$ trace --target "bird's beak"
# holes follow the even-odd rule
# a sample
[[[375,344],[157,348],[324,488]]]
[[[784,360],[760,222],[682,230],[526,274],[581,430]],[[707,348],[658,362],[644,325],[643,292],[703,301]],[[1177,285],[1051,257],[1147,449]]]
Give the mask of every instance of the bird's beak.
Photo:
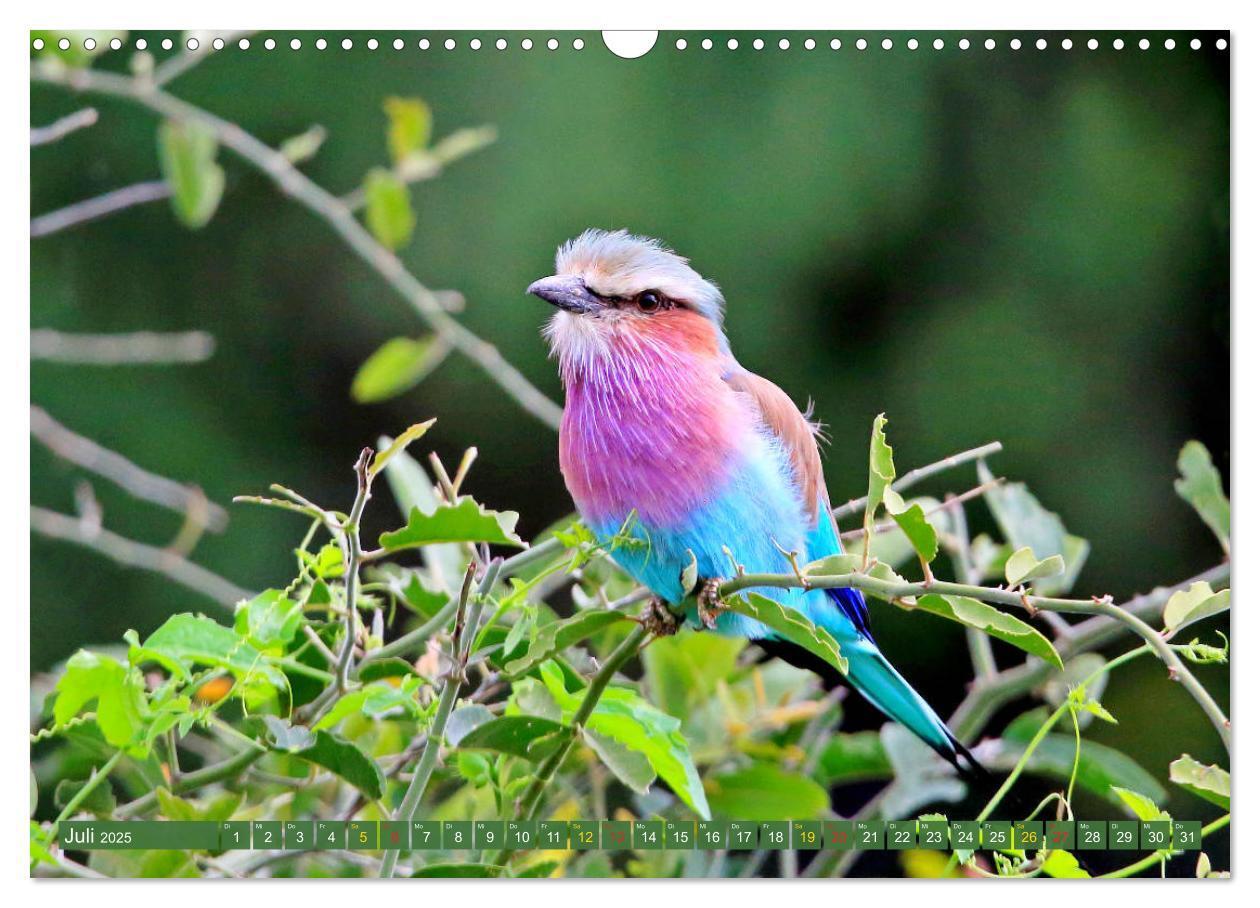
[[[527,293],[534,295],[555,306],[566,311],[580,314],[594,311],[600,307],[600,300],[586,287],[582,277],[570,275],[554,275],[534,282],[527,289]]]

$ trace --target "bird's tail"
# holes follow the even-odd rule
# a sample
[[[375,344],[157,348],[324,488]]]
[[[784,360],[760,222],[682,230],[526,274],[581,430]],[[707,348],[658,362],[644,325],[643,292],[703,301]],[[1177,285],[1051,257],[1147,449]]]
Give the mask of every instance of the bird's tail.
[[[992,776],[954,735],[926,702],[896,670],[872,641],[863,637],[846,639],[841,649],[848,662],[848,675],[842,675],[828,663],[806,650],[784,640],[760,639],[756,641],[767,654],[818,674],[827,689],[835,688],[846,681],[889,718],[905,726],[951,764],[964,779],[982,786],[992,782]]]
[[[982,782],[989,778],[989,774],[921,696],[910,685],[871,641],[861,639],[844,647],[844,654],[848,660],[848,680],[852,686],[883,713],[906,727],[954,766],[959,774],[973,781]]]

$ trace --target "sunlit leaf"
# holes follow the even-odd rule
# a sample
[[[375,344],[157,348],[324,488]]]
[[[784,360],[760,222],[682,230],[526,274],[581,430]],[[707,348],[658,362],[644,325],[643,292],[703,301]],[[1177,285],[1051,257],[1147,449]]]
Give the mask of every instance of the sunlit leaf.
[[[758,762],[742,769],[710,776],[705,781],[705,790],[715,815],[735,819],[781,820],[810,819],[818,816],[829,807],[830,802],[826,790],[809,777],[785,770],[767,762]]]
[[[613,625],[629,620],[623,613],[609,610],[587,610],[578,613],[569,618],[549,623],[539,628],[525,656],[507,663],[506,670],[511,675],[520,675],[539,665],[565,649],[588,638]]]
[[[1063,573],[1038,578],[1031,586],[1039,595],[1054,596],[1067,591],[1074,582],[1089,552],[1089,545],[1085,540],[1067,533],[1059,516],[1045,509],[1023,483],[1003,483],[987,490],[984,497],[1007,542],[1016,550],[1028,546],[1038,561],[1060,555],[1063,560]],[[993,476],[982,461],[977,467],[981,483],[993,483]]]
[[[645,756],[655,771],[691,809],[705,819],[710,819],[709,806],[686,740],[680,732],[680,721],[653,706],[636,692],[625,688],[611,687],[606,689],[585,725],[586,729],[613,739],[620,744]],[[567,691],[560,668],[551,662],[542,665],[542,676],[552,696],[563,709],[566,721],[571,720],[582,699],[581,694]]]
[[[542,737],[564,731],[565,726],[556,721],[532,715],[516,715],[497,718],[479,725],[466,734],[460,741],[460,747],[466,749],[487,749],[528,758],[530,745]]]
[[[1177,494],[1193,506],[1200,517],[1214,533],[1226,554],[1230,552],[1230,538],[1231,516],[1229,500],[1225,497],[1220,474],[1215,466],[1207,449],[1200,441],[1190,441],[1184,445],[1179,455],[1177,464],[1181,477],[1173,483]]]
[[[1199,580],[1186,589],[1174,592],[1169,598],[1164,609],[1163,618],[1167,631],[1174,631],[1185,625],[1211,616],[1227,610],[1230,605],[1230,590],[1226,589],[1214,593],[1209,583]]]
[[[1230,809],[1231,789],[1230,773],[1214,764],[1206,766],[1184,753],[1182,756],[1170,764],[1170,781],[1180,785],[1197,795],[1225,809]]]
[[[384,168],[375,168],[368,173],[364,183],[364,191],[367,204],[365,218],[369,229],[379,242],[390,250],[396,250],[407,244],[411,239],[416,222],[408,186],[397,176]]]
[[[1042,869],[1045,874],[1053,878],[1090,878],[1090,874],[1082,868],[1074,855],[1070,852],[1058,849],[1054,849],[1048,853],[1042,863]]]
[[[107,742],[117,748],[127,747],[136,740],[143,726],[147,712],[143,681],[139,672],[111,658],[80,649],[68,660],[64,674],[57,681],[53,716],[56,726],[64,725],[95,700],[96,723]]]
[[[884,492],[896,476],[892,449],[887,443],[884,431],[887,421],[881,412],[873,421],[868,460],[868,487],[863,522],[863,526],[869,536],[877,509],[884,502]]]
[[[973,627],[1061,668],[1062,662],[1057,650],[1044,636],[1033,627],[1009,614],[971,597],[933,594],[918,597],[914,610],[920,610]]]
[[[373,457],[368,469],[369,475],[374,475],[386,466],[393,457],[405,450],[407,446],[423,437],[436,420],[431,419],[424,422],[410,426],[387,446]]]
[[[622,744],[613,738],[588,729],[584,733],[584,740],[600,759],[627,788],[639,794],[645,794],[656,777],[656,773],[649,760],[645,755]]]
[[[481,542],[524,547],[524,542],[513,532],[519,516],[515,511],[492,511],[485,508],[468,496],[460,496],[454,505],[442,504],[427,513],[417,508],[412,509],[406,527],[380,535],[380,545],[390,552],[439,543],[466,542]]]
[[[1064,573],[1065,563],[1062,555],[1056,554],[1039,560],[1030,547],[1025,546],[1018,549],[1009,557],[1005,564],[1004,571],[1007,582],[1011,587]]]
[[[238,604],[235,619],[235,632],[246,638],[260,650],[279,653],[296,635],[303,619],[301,604],[288,599],[282,590],[266,590],[252,599]]]
[[[426,335],[420,338],[396,337],[387,341],[369,356],[356,373],[351,386],[351,396],[358,403],[376,403],[393,398],[415,387],[443,361],[450,350],[449,344],[436,335]]]
[[[159,127],[158,138],[159,163],[163,176],[171,191],[171,206],[181,222],[193,229],[205,226],[213,216],[222,196],[225,184],[225,174],[216,161],[218,143],[213,131],[199,123],[187,121],[166,121]]]
[[[390,156],[395,163],[399,163],[414,153],[424,150],[430,140],[432,124],[432,113],[430,108],[423,100],[416,98],[389,97],[384,100],[384,109],[389,121],[387,137]]]
[[[883,491],[883,502],[887,511],[909,540],[919,558],[928,563],[934,560],[938,551],[938,543],[937,532],[927,517],[921,504],[916,502],[907,504],[900,494],[889,486]]]

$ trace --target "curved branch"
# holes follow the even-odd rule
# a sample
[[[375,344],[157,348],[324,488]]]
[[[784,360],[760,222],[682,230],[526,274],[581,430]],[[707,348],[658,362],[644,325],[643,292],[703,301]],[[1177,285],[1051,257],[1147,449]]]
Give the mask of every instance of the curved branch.
[[[145,81],[107,72],[38,64],[32,68],[32,81],[131,101],[161,116],[197,123],[211,131],[219,142],[269,177],[280,189],[326,222],[366,264],[375,270],[446,342],[473,361],[528,413],[554,429],[559,427],[561,409],[503,357],[496,347],[478,336],[448,314],[438,296],[409,272],[398,257],[376,241],[345,203],[298,170],[288,158],[235,124],[169,94]]]

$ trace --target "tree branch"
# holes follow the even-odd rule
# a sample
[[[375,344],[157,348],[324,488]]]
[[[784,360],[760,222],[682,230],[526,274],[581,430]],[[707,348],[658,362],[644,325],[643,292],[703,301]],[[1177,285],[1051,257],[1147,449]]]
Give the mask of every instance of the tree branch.
[[[137,183],[111,191],[32,218],[30,224],[30,235],[32,239],[44,237],[66,229],[93,221],[128,208],[168,198],[172,194],[169,185],[162,180]]]
[[[47,329],[38,329],[31,332],[31,358],[69,364],[105,366],[128,365],[160,365],[204,362],[213,355],[215,347],[214,337],[203,331],[160,333],[147,331],[113,334],[70,333]]]
[[[136,498],[153,503],[185,516],[212,531],[221,532],[227,524],[227,513],[222,507],[208,500],[200,488],[183,484],[143,469],[121,455],[71,431],[38,406],[30,406],[30,430],[32,436],[60,458],[111,481]]]
[[[59,119],[45,127],[31,127],[30,132],[30,147],[37,147],[58,141],[72,133],[95,124],[99,118],[98,112],[95,108],[87,107]]]
[[[376,271],[446,342],[472,360],[528,413],[554,429],[558,427],[562,409],[530,383],[526,377],[504,359],[496,347],[480,338],[446,312],[437,296],[410,273],[396,255],[377,242],[343,202],[303,174],[287,158],[240,127],[140,80],[107,72],[36,64],[30,77],[37,82],[129,100],[164,117],[199,123],[211,131],[220,143],[267,175],[280,189],[326,222],[364,262]]]
[[[231,610],[237,601],[250,598],[253,594],[239,586],[167,549],[159,548],[131,540],[105,529],[90,531],[78,519],[37,506],[31,506],[31,529],[46,537],[74,543],[95,551],[124,566],[139,568],[159,573]]]

